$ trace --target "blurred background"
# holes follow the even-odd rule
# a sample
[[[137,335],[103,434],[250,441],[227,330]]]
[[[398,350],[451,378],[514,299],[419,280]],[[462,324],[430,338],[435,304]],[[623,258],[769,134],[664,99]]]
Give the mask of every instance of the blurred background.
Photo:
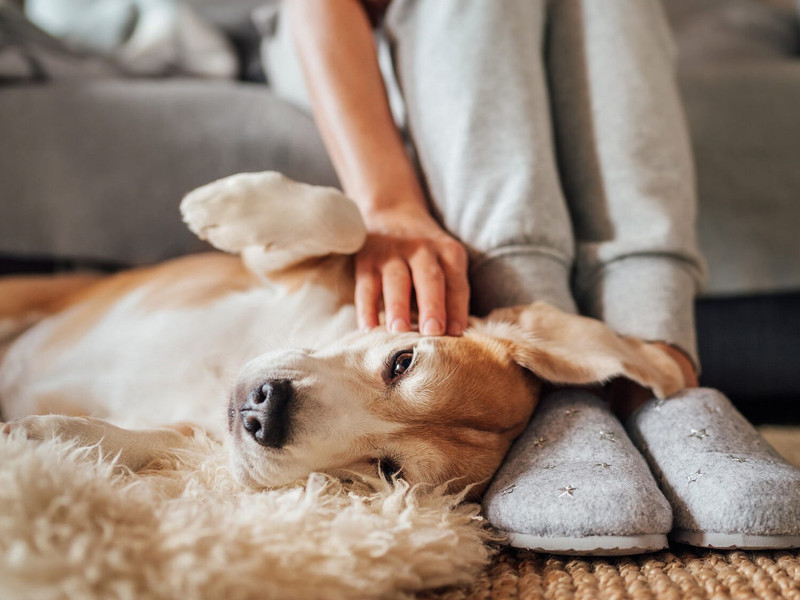
[[[62,271],[89,268],[109,271],[206,249],[182,224],[176,205],[187,191],[217,178],[241,171],[277,170],[304,182],[337,186],[335,174],[306,107],[284,99],[294,83],[270,78],[270,64],[292,59],[278,3],[261,0],[26,0],[0,0],[0,274]],[[676,41],[678,74],[694,145],[699,197],[699,240],[709,265],[709,281],[697,303],[698,332],[703,370],[700,383],[724,390],[751,420],[779,424],[800,421],[800,0],[663,0]]]

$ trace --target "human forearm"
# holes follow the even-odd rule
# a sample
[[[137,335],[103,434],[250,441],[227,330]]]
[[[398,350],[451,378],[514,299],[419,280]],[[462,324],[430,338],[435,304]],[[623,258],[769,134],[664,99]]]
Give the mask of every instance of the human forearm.
[[[382,305],[388,328],[394,332],[408,331],[411,326],[412,295],[416,300],[420,332],[427,335],[460,334],[466,326],[469,294],[466,251],[463,246],[444,231],[431,215],[419,181],[393,120],[379,67],[371,27],[365,11],[357,0],[290,0],[289,19],[299,57],[304,70],[314,115],[345,191],[359,206],[368,230],[367,240],[355,259],[355,302],[360,327],[367,329],[378,325]]]
[[[298,53],[305,73],[315,117],[345,191],[357,203],[368,222],[375,213],[394,210],[400,206],[405,210],[427,210],[424,196],[393,120],[378,63],[371,27],[365,11],[357,0],[292,0],[289,5],[290,24]]]

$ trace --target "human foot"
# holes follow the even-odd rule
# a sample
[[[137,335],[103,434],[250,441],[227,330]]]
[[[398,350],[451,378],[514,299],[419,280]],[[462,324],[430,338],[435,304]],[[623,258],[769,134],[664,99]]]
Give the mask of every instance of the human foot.
[[[566,554],[622,555],[653,551],[667,547],[666,533],[671,529],[671,512],[668,502],[659,490],[645,462],[628,438],[621,424],[611,413],[606,403],[591,393],[575,389],[566,389],[550,393],[543,399],[525,433],[518,439],[484,497],[484,505],[490,524],[507,533],[510,545],[539,551]]]
[[[666,400],[651,400],[628,420],[627,427],[632,439],[647,459],[673,509],[675,522],[671,537],[677,541],[703,547],[757,549],[800,547],[800,471],[783,460],[720,392],[706,388],[686,389]]]

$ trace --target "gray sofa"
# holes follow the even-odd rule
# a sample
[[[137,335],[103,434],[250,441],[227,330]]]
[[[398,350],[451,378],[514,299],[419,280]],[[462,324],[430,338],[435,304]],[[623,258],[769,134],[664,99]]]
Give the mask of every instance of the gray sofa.
[[[204,248],[181,224],[176,205],[182,195],[193,187],[237,171],[275,169],[307,182],[336,185],[335,175],[309,115],[274,96],[264,83],[175,79],[94,79],[45,83],[0,81],[0,269],[10,272],[89,264],[116,266],[147,263]],[[800,37],[795,5],[787,0],[666,0],[677,43],[679,78],[693,139],[698,174],[700,243],[709,263],[709,281],[698,303],[698,328],[704,383],[726,390],[753,419],[777,421],[800,416],[800,368],[800,138]],[[247,13],[256,1],[219,3],[197,0],[198,8],[225,28],[243,51],[259,44]]]
[[[715,0],[666,0],[678,47],[678,73],[693,141],[697,171],[699,206],[698,234],[710,270],[707,285],[697,302],[698,337],[703,370],[700,382],[726,391],[752,420],[776,422],[800,421],[800,237],[797,232],[800,227],[800,35],[797,28],[800,3]]]

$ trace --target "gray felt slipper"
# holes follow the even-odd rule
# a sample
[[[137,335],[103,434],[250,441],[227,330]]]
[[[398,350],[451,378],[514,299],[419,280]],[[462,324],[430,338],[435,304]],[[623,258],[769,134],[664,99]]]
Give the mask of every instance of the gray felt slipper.
[[[697,546],[716,548],[766,549],[800,547],[800,471],[783,460],[720,392],[704,387],[684,391],[666,400],[652,400],[637,411],[628,421],[628,432],[647,459],[674,511],[675,527],[671,535],[674,540]]]
[[[543,399],[527,429],[514,445],[484,498],[484,506],[489,523],[508,534],[508,544],[538,551],[565,554],[624,555],[658,550],[667,546],[666,534],[671,530],[672,517],[669,503],[660,491],[644,460],[628,438],[621,423],[610,413],[606,403],[593,394],[581,390],[567,389],[550,393]]]

